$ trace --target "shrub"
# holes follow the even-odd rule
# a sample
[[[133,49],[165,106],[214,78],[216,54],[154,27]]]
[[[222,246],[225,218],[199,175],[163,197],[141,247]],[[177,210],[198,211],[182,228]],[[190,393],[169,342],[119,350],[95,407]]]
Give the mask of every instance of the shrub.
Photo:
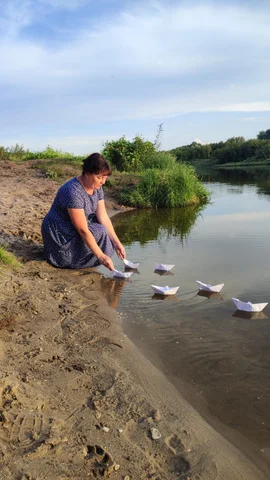
[[[157,160],[154,160],[158,154],[153,143],[149,141],[144,140],[141,136],[137,135],[132,141],[128,141],[124,136],[118,140],[105,143],[102,153],[109,162],[120,172],[137,172],[147,168],[151,168],[155,162],[158,164]]]
[[[116,167],[118,171],[138,171],[140,168],[140,164],[138,155],[135,150],[135,144],[125,139],[124,135],[118,140],[114,141],[106,142],[102,151],[102,153],[112,166]]]

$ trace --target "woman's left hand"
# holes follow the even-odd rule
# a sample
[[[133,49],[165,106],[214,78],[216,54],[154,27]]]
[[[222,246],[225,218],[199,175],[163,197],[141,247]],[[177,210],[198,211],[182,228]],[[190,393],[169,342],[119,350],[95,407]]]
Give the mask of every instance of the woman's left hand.
[[[115,241],[114,244],[115,249],[116,253],[117,254],[119,258],[124,259],[126,258],[126,254],[124,246],[122,245],[120,241]]]

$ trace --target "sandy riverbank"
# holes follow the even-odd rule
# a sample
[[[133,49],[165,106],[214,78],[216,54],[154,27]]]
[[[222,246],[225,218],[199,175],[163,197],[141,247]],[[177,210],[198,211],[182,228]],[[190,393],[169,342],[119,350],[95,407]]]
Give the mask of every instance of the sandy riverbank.
[[[128,478],[135,480],[153,479],[167,480],[186,479],[266,480],[267,476],[259,470],[241,453],[204,421],[157,369],[140,354],[121,329],[121,317],[109,308],[101,288],[101,274],[93,270],[69,271],[55,269],[42,261],[42,248],[40,242],[40,223],[58,187],[52,180],[43,178],[38,172],[25,165],[5,164],[0,164],[1,186],[0,214],[1,224],[1,237],[17,255],[27,260],[19,272],[7,271],[0,276],[0,312],[1,316],[0,351],[1,364],[0,385],[0,479],[29,480],[78,480],[107,477],[118,480]],[[157,428],[162,436],[157,441],[152,438],[151,428]]]

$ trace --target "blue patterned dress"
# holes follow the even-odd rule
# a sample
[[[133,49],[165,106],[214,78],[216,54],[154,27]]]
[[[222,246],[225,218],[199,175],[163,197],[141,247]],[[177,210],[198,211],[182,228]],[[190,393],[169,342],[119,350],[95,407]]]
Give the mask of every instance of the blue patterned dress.
[[[44,245],[44,256],[46,260],[56,267],[67,268],[81,268],[98,266],[101,263],[88,247],[72,223],[67,208],[84,209],[85,214],[87,219],[88,227],[102,251],[110,257],[114,254],[114,249],[112,243],[104,226],[99,224],[95,214],[97,209],[98,201],[104,198],[102,186],[91,195],[89,195],[76,177],[61,186],[57,193],[53,203],[42,224],[42,234]]]

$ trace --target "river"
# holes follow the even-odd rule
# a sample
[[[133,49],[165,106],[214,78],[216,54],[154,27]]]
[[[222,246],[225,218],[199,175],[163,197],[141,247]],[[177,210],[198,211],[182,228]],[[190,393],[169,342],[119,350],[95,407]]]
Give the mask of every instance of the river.
[[[104,288],[110,304],[122,313],[124,330],[144,354],[169,377],[188,401],[211,423],[239,447],[267,461],[270,456],[270,267],[270,194],[266,193],[270,182],[270,172],[256,172],[227,171],[205,174],[202,178],[211,193],[211,202],[207,205],[182,209],[133,211],[120,214],[114,217],[114,225],[121,240],[126,246],[127,258],[133,262],[141,262],[138,270],[126,281],[114,279],[104,268]],[[237,311],[232,301],[232,297],[255,303],[269,302],[263,313],[250,315]],[[214,285],[224,283],[221,294],[204,295],[199,292],[196,280]],[[163,286],[180,286],[176,296],[161,297],[154,295],[151,284]],[[155,263],[176,264],[169,274],[160,275],[155,271]],[[115,257],[115,268],[123,270],[123,263]]]

